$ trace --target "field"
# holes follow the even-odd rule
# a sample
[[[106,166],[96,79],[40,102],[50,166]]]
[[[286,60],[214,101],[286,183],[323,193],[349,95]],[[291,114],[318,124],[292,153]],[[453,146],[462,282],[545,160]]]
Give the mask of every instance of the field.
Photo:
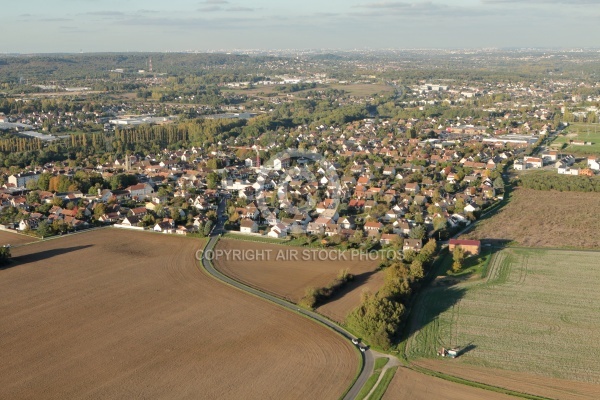
[[[195,253],[202,245],[202,240],[147,233],[105,229],[37,243],[13,249],[13,264],[0,272],[0,337],[0,399],[42,398],[225,398],[322,398],[337,399],[348,387],[356,374],[359,361],[352,344],[321,325],[257,298],[228,287],[203,273],[195,259]]]
[[[496,253],[490,261],[486,278],[476,281],[468,280],[453,286],[433,287],[423,292],[414,310],[411,336],[408,341],[407,354],[411,359],[436,358],[436,350],[442,347],[459,347],[465,350],[456,360],[441,360],[442,365],[452,363],[451,370],[465,366],[476,367],[484,371],[489,368],[513,371],[520,373],[535,373],[540,381],[545,377],[573,381],[578,384],[562,387],[563,391],[571,391],[582,385],[600,397],[600,294],[595,284],[600,278],[598,263],[600,252],[507,248]],[[510,389],[525,392],[526,389],[513,380]],[[493,378],[489,383],[499,385]]]
[[[9,244],[12,246],[20,245],[34,242],[38,240],[37,238],[20,234],[13,232],[4,231],[0,230],[0,246],[3,246]]]
[[[570,153],[578,155],[584,155],[595,154],[600,155],[600,124],[572,123],[565,131],[566,135],[559,135],[552,143],[564,143],[565,145],[564,151]],[[569,144],[570,140],[588,142],[592,142],[592,145],[575,145]]]
[[[478,223],[475,229],[462,237],[470,239],[494,239],[514,242],[522,246],[533,247],[560,247],[600,249],[600,219],[597,214],[600,209],[600,194],[596,193],[538,191],[527,189],[517,188],[511,194],[509,203],[493,216]]]
[[[378,93],[392,93],[394,90],[394,88],[390,86],[382,84],[352,84],[348,85],[340,84],[333,84],[329,86],[334,89],[343,90],[349,94],[353,96],[359,97],[372,96]]]
[[[377,261],[364,261],[357,258],[346,261],[330,261],[326,259],[322,260],[318,256],[319,250],[301,248],[264,243],[255,243],[237,240],[221,239],[216,248],[223,251],[240,250],[244,252],[256,250],[261,251],[270,251],[269,259],[255,261],[245,260],[241,261],[226,257],[216,259],[214,263],[215,267],[228,276],[269,293],[296,303],[302,298],[307,287],[322,287],[332,282],[341,270],[347,268],[356,278],[341,292],[333,297],[329,302],[318,308],[319,312],[339,322],[343,321],[348,312],[359,305],[362,290],[368,288],[374,292],[383,284],[383,273],[374,271],[377,266]],[[277,255],[281,252],[297,251],[297,260],[293,260],[291,256],[286,261],[277,259]],[[304,252],[311,252],[310,261],[303,261]]]
[[[382,84],[332,84],[330,85],[318,85],[316,88],[303,90],[291,93],[295,97],[306,97],[305,92],[312,90],[325,90],[329,88],[346,91],[349,95],[359,97],[371,96],[375,94],[385,92],[390,93],[394,91],[394,88],[390,86]],[[223,92],[232,92],[236,94],[251,96],[259,96],[259,93],[263,93],[265,96],[276,92],[280,86],[259,86],[251,89],[237,88],[223,88]],[[278,97],[286,97],[287,93],[280,92]]]
[[[491,400],[507,400],[514,399],[514,397],[477,388],[467,386],[420,373],[414,371],[406,368],[399,368],[396,373],[383,398],[385,400],[428,400],[432,399],[441,400],[478,400],[482,399]]]

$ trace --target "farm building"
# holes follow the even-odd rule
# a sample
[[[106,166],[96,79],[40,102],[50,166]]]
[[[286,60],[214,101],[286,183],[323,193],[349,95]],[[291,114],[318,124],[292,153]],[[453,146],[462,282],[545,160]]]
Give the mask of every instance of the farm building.
[[[481,250],[481,241],[477,240],[450,239],[449,244],[449,251],[452,252],[456,246],[460,246],[464,249],[465,253],[473,255],[478,255]]]

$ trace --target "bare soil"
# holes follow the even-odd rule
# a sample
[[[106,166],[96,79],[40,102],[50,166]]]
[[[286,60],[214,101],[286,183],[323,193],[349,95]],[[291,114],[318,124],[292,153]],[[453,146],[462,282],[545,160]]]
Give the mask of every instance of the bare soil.
[[[0,246],[5,246],[3,245],[9,244],[12,246],[25,244],[35,242],[39,240],[37,238],[13,232],[6,231],[0,230]]]
[[[522,246],[531,247],[561,247],[600,249],[600,219],[598,215],[600,208],[600,193],[565,192],[551,191],[540,191],[518,188],[512,192],[510,202],[493,216],[480,222],[473,231],[466,234],[462,238],[485,240],[513,241]]]
[[[381,273],[376,273],[377,262],[348,257],[347,261],[341,260],[328,260],[317,250],[272,244],[251,242],[229,239],[221,239],[216,248],[224,251],[241,250],[242,252],[263,251],[271,256],[261,260],[234,260],[230,257],[222,257],[215,260],[214,265],[221,272],[235,279],[269,293],[296,303],[304,296],[307,287],[323,287],[334,281],[340,270],[347,269],[355,276],[355,280],[349,284],[324,305],[318,308],[319,312],[339,322],[343,321],[348,313],[360,304],[360,295],[363,289],[369,288],[374,293],[383,283],[383,277]],[[291,255],[295,250],[297,255],[295,260]],[[278,260],[278,255],[286,256],[285,259]],[[337,250],[330,250],[335,255]],[[304,256],[310,259],[304,261]]]
[[[337,399],[350,384],[358,369],[358,358],[351,344],[323,326],[262,300],[226,286],[205,274],[195,259],[195,252],[202,247],[202,240],[156,234],[105,229],[15,248],[11,267],[0,271],[0,397],[5,399],[124,398],[232,399],[249,398],[324,398]]]
[[[453,362],[459,360],[442,360],[422,359],[415,362],[416,365],[465,379],[511,390],[549,398],[567,400],[596,399],[600,398],[600,385],[585,382],[573,381],[524,373],[460,364]],[[491,395],[493,392],[485,391]]]
[[[361,296],[364,291],[369,291],[373,293],[377,292],[384,284],[384,275],[383,271],[378,271],[374,272],[370,271],[355,277],[353,281],[349,282],[346,287],[342,291],[335,295],[325,304],[317,308],[318,312],[335,321],[343,322],[350,311],[358,306],[361,300]]]
[[[514,397],[482,389],[472,387],[448,381],[427,375],[402,367],[398,369],[383,398],[385,400],[428,400],[432,399],[441,400],[507,400],[514,399]]]

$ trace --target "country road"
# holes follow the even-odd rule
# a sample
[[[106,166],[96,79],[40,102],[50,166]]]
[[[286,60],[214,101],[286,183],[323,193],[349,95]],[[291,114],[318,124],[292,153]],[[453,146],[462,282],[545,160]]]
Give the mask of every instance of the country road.
[[[287,301],[252,288],[219,272],[205,256],[206,252],[213,249],[217,242],[220,235],[223,231],[223,227],[224,221],[221,217],[225,206],[225,199],[219,204],[218,213],[218,221],[213,230],[209,241],[202,256],[202,266],[206,272],[215,278],[225,283],[238,289],[256,296],[303,315],[320,323],[325,325],[339,334],[347,340],[351,340],[356,337],[340,326],[326,318],[314,312],[301,308],[294,304]],[[374,356],[372,350],[368,349],[363,353],[361,353],[363,363],[360,374],[350,389],[344,397],[344,400],[354,400],[374,370]]]

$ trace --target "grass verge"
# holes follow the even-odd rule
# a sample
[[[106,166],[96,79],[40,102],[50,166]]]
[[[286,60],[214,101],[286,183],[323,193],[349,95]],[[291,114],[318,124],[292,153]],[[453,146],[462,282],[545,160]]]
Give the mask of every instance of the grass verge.
[[[369,399],[370,400],[379,400],[382,398],[386,391],[395,374],[398,367],[392,367],[385,371],[382,379],[379,384],[375,389]]]
[[[368,379],[357,395],[356,400],[361,400],[365,398],[370,392],[377,382],[381,373],[381,369],[386,365],[389,359],[384,357],[380,357],[375,360],[374,371],[372,375]]]

